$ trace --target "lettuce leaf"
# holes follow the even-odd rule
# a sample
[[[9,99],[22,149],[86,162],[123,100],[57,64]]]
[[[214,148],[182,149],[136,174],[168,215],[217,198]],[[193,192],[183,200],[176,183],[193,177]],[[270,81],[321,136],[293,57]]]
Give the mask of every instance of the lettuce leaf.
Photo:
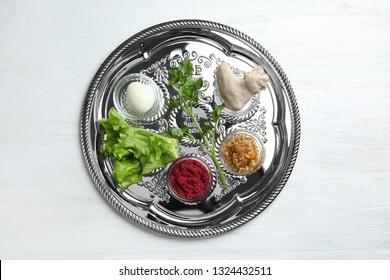
[[[121,191],[123,191],[130,185],[136,183],[140,181],[142,177],[142,168],[139,162],[135,159],[129,159],[125,160],[119,160],[115,161],[114,166],[113,175],[115,179],[118,183],[120,182],[121,187]]]
[[[178,154],[178,140],[160,135],[144,129],[130,126],[119,114],[114,108],[111,108],[108,114],[108,118],[100,120],[100,132],[106,134],[101,152],[104,156],[114,158],[113,177],[122,187],[121,192],[129,186],[140,181],[143,174],[147,174],[156,169],[165,166],[176,159]]]

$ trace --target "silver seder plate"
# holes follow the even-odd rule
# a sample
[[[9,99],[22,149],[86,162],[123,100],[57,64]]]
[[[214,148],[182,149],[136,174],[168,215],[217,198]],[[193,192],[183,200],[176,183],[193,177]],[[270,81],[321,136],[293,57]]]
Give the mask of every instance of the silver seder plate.
[[[300,122],[298,109],[292,88],[283,70],[267,51],[250,37],[230,27],[213,22],[196,20],[181,20],[159,24],[138,33],[121,44],[105,61],[99,69],[89,87],[83,107],[81,119],[81,144],[87,167],[97,187],[108,203],[126,218],[152,231],[171,236],[182,237],[209,237],[227,232],[251,220],[259,214],[275,199],[286,183],[293,168],[297,156],[300,137]],[[189,58],[194,66],[195,77],[201,76],[204,81],[200,94],[200,102],[194,112],[201,118],[207,118],[212,103],[218,101],[216,90],[215,73],[216,67],[224,61],[238,71],[250,71],[255,64],[262,66],[270,77],[267,89],[251,100],[244,114],[236,116],[225,113],[218,123],[216,146],[221,145],[221,140],[232,130],[242,128],[248,129],[259,134],[265,144],[266,158],[262,168],[251,176],[236,176],[226,171],[227,185],[221,185],[214,167],[214,189],[205,201],[194,205],[188,205],[176,200],[169,194],[165,177],[168,167],[161,168],[144,177],[140,183],[131,186],[121,194],[118,184],[112,179],[112,161],[102,156],[99,151],[102,147],[103,136],[98,132],[100,119],[106,118],[109,110],[113,106],[113,92],[115,85],[121,77],[131,73],[142,73],[154,79],[164,95],[170,94],[175,90],[168,85],[168,70],[177,67],[182,58]],[[180,111],[171,109],[162,104],[161,117],[138,125],[156,132],[161,132],[174,125],[186,124],[191,127],[190,119]],[[190,154],[200,156],[213,167],[213,162],[203,150],[189,142],[180,142],[179,156]]]

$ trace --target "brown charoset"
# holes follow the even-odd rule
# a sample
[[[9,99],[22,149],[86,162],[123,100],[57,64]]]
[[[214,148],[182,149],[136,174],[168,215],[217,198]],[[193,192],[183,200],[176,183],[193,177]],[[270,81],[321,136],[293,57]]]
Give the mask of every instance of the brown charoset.
[[[256,167],[260,160],[260,154],[255,142],[251,137],[243,135],[239,135],[228,142],[224,148],[223,152],[223,156],[226,163],[230,168],[238,173],[247,173],[251,171]]]

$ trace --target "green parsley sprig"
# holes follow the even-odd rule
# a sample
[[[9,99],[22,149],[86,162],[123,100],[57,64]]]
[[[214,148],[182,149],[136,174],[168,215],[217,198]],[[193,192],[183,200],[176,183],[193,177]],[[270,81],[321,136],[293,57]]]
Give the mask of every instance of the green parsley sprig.
[[[169,84],[175,88],[178,94],[178,97],[170,96],[166,99],[171,108],[179,108],[189,115],[201,139],[196,138],[189,130],[187,126],[179,127],[174,127],[163,133],[179,140],[185,138],[189,140],[194,141],[206,151],[213,160],[218,171],[220,178],[222,184],[226,185],[227,183],[224,173],[217,158],[215,147],[216,124],[221,116],[221,113],[224,108],[224,104],[214,106],[211,115],[210,120],[205,121],[202,126],[197,120],[193,111],[193,107],[199,102],[199,91],[203,84],[203,80],[201,77],[197,79],[193,79],[193,66],[191,60],[185,57],[179,64],[177,69],[173,69],[169,71],[170,77]]]

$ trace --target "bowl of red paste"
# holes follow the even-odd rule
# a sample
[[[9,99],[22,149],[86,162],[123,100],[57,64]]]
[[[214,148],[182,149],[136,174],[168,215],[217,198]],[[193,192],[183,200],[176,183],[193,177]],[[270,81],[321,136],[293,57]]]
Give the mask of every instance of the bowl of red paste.
[[[177,199],[185,203],[197,203],[203,201],[209,194],[212,188],[213,182],[212,172],[208,164],[200,158],[195,156],[184,156],[174,161],[169,168],[167,174],[167,181],[170,193]]]

